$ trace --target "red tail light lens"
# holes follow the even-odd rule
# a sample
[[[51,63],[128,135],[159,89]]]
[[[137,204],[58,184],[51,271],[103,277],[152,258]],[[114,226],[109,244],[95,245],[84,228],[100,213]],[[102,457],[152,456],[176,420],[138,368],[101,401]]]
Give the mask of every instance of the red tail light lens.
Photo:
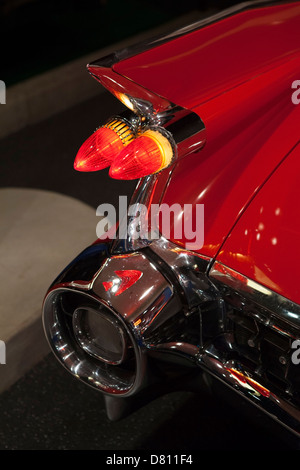
[[[116,155],[118,155],[129,142],[131,142],[134,137],[133,129],[124,121],[120,119],[115,119],[110,121],[105,125],[94,132],[81,146],[75,158],[74,167],[77,171],[87,172],[98,171],[109,166]]]
[[[124,148],[119,155],[116,156],[112,162],[109,173],[112,178],[127,180],[136,179],[161,171],[172,163],[174,156],[174,147],[171,143],[170,138],[165,135],[160,131],[156,129],[148,129]]]

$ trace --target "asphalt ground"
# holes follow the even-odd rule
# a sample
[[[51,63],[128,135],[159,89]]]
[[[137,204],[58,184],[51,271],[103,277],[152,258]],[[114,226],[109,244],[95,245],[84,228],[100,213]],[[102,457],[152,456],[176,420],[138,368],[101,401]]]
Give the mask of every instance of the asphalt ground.
[[[47,357],[9,389],[0,395],[0,450],[76,450],[133,451],[147,450],[152,451],[197,452],[209,450],[242,451],[277,451],[298,450],[298,440],[253,406],[249,408],[247,403],[224,387],[215,395],[186,392],[172,392],[146,405],[118,422],[111,422],[107,419],[102,395],[73,378],[59,365],[50,352]],[[103,202],[118,205],[118,195],[131,195],[136,182],[123,182],[111,180],[105,171],[97,173],[76,173],[73,169],[74,156],[81,143],[108,117],[123,108],[110,94],[104,93],[97,98],[77,106],[48,120],[27,128],[0,141],[0,186],[44,189],[68,195],[87,203],[95,208]]]
[[[99,393],[76,380],[61,367],[53,356],[49,355],[29,373],[21,379],[9,390],[0,396],[0,450],[90,450],[113,451],[132,451],[132,456],[141,451],[189,453],[196,455],[201,451],[271,451],[297,450],[294,438],[287,435],[278,437],[279,427],[254,408],[248,409],[245,402],[238,399],[235,395],[225,399],[225,394],[211,395],[182,392],[172,392],[146,405],[120,421],[112,422],[107,419],[103,399]]]

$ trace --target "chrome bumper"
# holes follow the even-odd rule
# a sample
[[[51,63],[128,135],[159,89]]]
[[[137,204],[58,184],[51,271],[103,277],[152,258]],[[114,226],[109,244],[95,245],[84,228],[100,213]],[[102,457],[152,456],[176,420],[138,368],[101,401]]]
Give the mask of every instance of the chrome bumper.
[[[172,269],[163,270],[161,265],[167,263],[148,247],[138,252],[116,255],[109,253],[110,246],[105,244],[96,244],[88,248],[73,261],[53,283],[45,298],[43,308],[43,320],[46,336],[52,350],[57,358],[69,372],[87,384],[101,391],[106,395],[127,397],[137,393],[154,382],[160,382],[163,375],[168,376],[168,367],[165,367],[166,374],[159,373],[152,367],[147,367],[147,362],[169,361],[174,364],[174,357],[181,356],[178,362],[183,361],[195,364],[200,345],[200,326],[197,304],[199,303],[198,292],[187,303],[184,292],[191,282],[188,275],[182,278],[183,284],[182,288]],[[108,334],[118,338],[124,349],[116,361],[104,357],[97,353],[97,347],[91,335],[84,334],[81,319],[86,312],[93,312],[100,317],[106,316],[109,322],[107,326]],[[173,262],[178,258],[182,265],[192,263],[187,253],[173,247]],[[193,272],[196,262],[200,265],[206,264],[203,259],[193,256]],[[139,273],[133,281],[129,277],[131,273]],[[174,367],[170,375],[174,376]],[[156,251],[164,250],[163,246]],[[125,272],[125,280],[121,278]]]
[[[140,397],[145,395],[149,401],[149,389],[154,390],[154,397],[169,390],[203,387],[203,378],[208,374],[223,382],[295,433],[300,433],[300,413],[298,405],[291,394],[279,393],[263,381],[234,343],[232,332],[225,329],[226,307],[220,287],[209,276],[210,260],[191,252],[182,249],[161,238],[136,252],[111,254],[111,245],[103,243],[92,245],[74,260],[56,279],[46,295],[43,307],[43,319],[45,332],[52,351],[64,367],[73,375],[104,394],[109,418],[118,419],[127,407],[126,402],[140,403]],[[105,343],[109,350],[104,355],[97,352],[97,341],[84,332],[85,323],[79,321],[87,312],[92,312],[101,319],[105,334]],[[110,348],[110,339],[117,338],[118,347]]]

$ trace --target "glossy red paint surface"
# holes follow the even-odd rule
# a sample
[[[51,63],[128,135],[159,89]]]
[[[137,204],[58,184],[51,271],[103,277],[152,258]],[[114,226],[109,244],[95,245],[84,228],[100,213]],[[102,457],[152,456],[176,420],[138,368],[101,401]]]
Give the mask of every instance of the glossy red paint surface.
[[[299,172],[299,149],[285,162],[286,157],[299,140],[300,106],[295,106],[291,100],[291,83],[299,77],[300,65],[299,45],[297,39],[300,23],[300,6],[295,4],[244,13],[161,47],[120,64],[116,68],[130,78],[175,102],[196,111],[204,122],[207,130],[207,143],[203,150],[178,162],[174,170],[162,202],[169,204],[204,204],[205,210],[204,245],[196,250],[205,256],[215,257],[221,251],[217,259],[243,274],[299,303],[300,299],[297,276],[300,230],[299,218],[294,224],[299,196],[297,192],[297,176]],[[287,275],[284,265],[292,252],[295,260]],[[261,241],[256,240],[258,227],[261,222],[266,227]],[[266,219],[260,222],[258,212],[264,204]],[[173,238],[174,243],[185,245],[188,240]],[[274,215],[279,208],[281,212],[281,217]],[[289,188],[291,179],[294,189]],[[229,233],[229,238],[222,248]]]
[[[291,81],[300,66],[300,60],[261,76],[230,91],[201,106],[201,113],[207,129],[207,142],[204,148],[196,154],[184,158],[177,163],[162,202],[171,205],[175,203],[190,204],[195,208],[197,204],[204,204],[204,245],[194,249],[207,256],[214,257],[242,212],[275,168],[297,142],[299,138],[300,106],[293,105],[291,98]],[[177,244],[184,245],[186,240],[172,238]]]
[[[114,71],[180,105],[194,110],[204,122],[207,133],[207,143],[202,151],[183,159],[177,163],[162,202],[170,204],[205,204],[205,228],[204,245],[194,249],[207,256],[214,257],[242,212],[275,168],[298,141],[299,110],[291,101],[291,83],[297,79],[300,68],[300,44],[298,40],[300,20],[300,3],[283,5],[256,9],[237,14],[116,64]],[[188,240],[172,236],[172,241],[184,246]],[[172,233],[176,233],[176,224]]]
[[[300,171],[300,144],[297,146],[274,173],[258,194],[239,220],[236,226],[223,246],[217,258],[221,262],[250,278],[288,298],[300,304],[300,287],[298,282],[300,259],[299,241],[300,237],[300,211],[299,207],[300,193],[299,175]]]
[[[152,49],[115,64],[112,70],[167,99],[181,106],[191,109],[244,82],[285,62],[297,54],[300,50],[299,33],[299,26],[300,4],[291,3],[284,5],[254,9],[234,15]]]

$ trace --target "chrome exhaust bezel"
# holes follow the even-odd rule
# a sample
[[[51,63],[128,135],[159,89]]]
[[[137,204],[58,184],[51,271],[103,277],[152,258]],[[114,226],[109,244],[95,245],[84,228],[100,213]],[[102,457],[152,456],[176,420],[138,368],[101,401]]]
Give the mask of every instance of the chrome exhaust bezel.
[[[135,394],[142,386],[145,378],[146,364],[146,357],[145,353],[138,345],[134,337],[132,332],[123,319],[104,301],[93,294],[65,286],[54,286],[48,293],[45,298],[43,306],[43,327],[49,345],[59,363],[63,365],[65,369],[74,376],[86,384],[108,395],[119,396],[129,396]],[[120,376],[120,368],[116,365],[111,365],[96,359],[86,352],[72,336],[68,330],[67,323],[62,321],[61,316],[63,315],[57,304],[58,298],[62,293],[69,293],[77,295],[83,298],[83,304],[87,305],[91,301],[108,309],[111,315],[115,316],[118,321],[121,325],[129,339],[134,353],[135,363],[135,367],[132,376],[132,380],[126,385]]]

